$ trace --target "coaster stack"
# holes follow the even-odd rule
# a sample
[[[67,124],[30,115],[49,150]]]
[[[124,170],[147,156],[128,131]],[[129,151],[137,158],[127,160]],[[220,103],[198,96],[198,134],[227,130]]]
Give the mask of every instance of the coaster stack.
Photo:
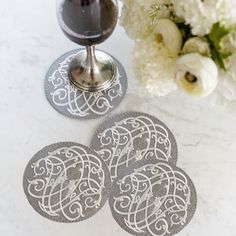
[[[109,118],[98,127],[92,139],[90,148],[80,144],[69,142],[58,143],[45,147],[32,158],[25,169],[23,185],[25,193],[29,202],[36,211],[48,219],[59,222],[70,223],[82,221],[96,214],[103,206],[108,198],[111,211],[114,218],[121,228],[133,235],[162,236],[168,236],[180,232],[192,219],[196,210],[197,202],[196,188],[190,178],[183,170],[176,166],[178,158],[177,144],[173,134],[167,126],[155,117],[144,113],[136,112],[127,112]]]

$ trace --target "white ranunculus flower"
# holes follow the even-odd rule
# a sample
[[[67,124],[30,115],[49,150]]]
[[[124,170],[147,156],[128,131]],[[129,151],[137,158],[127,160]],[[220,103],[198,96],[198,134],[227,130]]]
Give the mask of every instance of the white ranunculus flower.
[[[191,95],[198,96],[207,96],[213,92],[216,88],[218,83],[218,69],[216,65],[211,58],[205,57],[197,53],[191,53],[183,56],[179,58],[177,62],[176,69],[175,77],[178,84],[180,88],[181,88]]]
[[[182,47],[183,42],[183,38],[181,33],[179,29],[175,23],[172,20],[168,19],[160,19],[157,23],[155,27],[155,33],[157,34],[157,38],[159,38],[159,39],[169,51],[173,56],[177,56],[179,53]]]
[[[189,39],[188,39],[186,43],[184,44],[183,51],[184,54],[198,52],[196,53],[200,53],[201,55],[210,57],[211,53],[210,48],[208,42],[203,39],[202,39],[198,37],[194,37]]]

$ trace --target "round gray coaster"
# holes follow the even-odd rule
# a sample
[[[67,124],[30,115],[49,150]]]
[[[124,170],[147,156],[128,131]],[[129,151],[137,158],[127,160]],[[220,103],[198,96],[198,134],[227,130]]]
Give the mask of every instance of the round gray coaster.
[[[122,228],[133,235],[158,236],[167,236],[175,234],[181,231],[191,220],[196,210],[197,200],[195,187],[190,179],[182,170],[171,164],[162,161],[158,162],[155,160],[146,160],[135,164],[134,166],[128,168],[114,181],[109,202],[113,217]]]
[[[158,159],[176,164],[178,154],[176,141],[170,130],[158,119],[150,115],[138,112],[127,112],[115,116],[105,121],[98,129],[95,133],[91,143],[91,148],[97,152],[107,164],[109,168],[112,180],[117,177],[122,170],[137,161],[154,157]]]
[[[50,68],[46,76],[45,85],[45,90],[46,96],[50,104],[60,113],[64,115],[72,118],[81,119],[93,119],[105,115],[113,110],[118,107],[121,102],[126,94],[127,86],[127,78],[126,73],[122,65],[114,58],[113,58],[116,63],[118,70],[118,79],[113,83],[112,87],[105,91],[101,92],[94,93],[86,92],[82,92],[75,88],[70,82],[68,76],[68,66],[71,61],[78,53],[81,49],[79,50],[73,50],[63,55],[54,62]]]
[[[47,218],[54,221],[67,223],[78,222],[86,219],[92,216],[102,208],[109,196],[111,188],[111,181],[108,169],[106,165],[95,152],[91,150],[87,147],[76,143],[68,142],[63,142],[61,143],[53,144],[44,148],[33,157],[28,164],[25,170],[23,181],[24,190],[29,202],[38,213]]]

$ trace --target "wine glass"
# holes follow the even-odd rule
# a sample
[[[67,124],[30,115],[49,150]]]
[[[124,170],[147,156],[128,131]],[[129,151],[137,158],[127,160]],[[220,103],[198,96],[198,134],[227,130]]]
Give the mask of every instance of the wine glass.
[[[118,20],[118,6],[116,0],[57,0],[57,13],[59,25],[66,36],[72,41],[78,44],[86,47],[86,50],[81,50],[75,58],[70,63],[68,71],[68,75],[70,80],[79,90],[83,91],[96,92],[108,89],[117,78],[118,71],[113,58],[104,52],[95,49],[94,45],[99,44],[106,40],[111,35],[114,30]]]

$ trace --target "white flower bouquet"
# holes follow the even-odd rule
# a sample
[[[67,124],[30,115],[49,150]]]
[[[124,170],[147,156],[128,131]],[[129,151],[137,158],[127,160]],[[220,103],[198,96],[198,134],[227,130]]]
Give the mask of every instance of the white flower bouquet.
[[[128,35],[136,41],[134,52],[134,71],[136,76],[146,88],[149,93],[158,96],[164,96],[177,89],[180,88],[192,95],[199,96],[207,96],[217,89],[224,93],[227,99],[236,100],[236,0],[128,0],[124,0],[121,21]]]

